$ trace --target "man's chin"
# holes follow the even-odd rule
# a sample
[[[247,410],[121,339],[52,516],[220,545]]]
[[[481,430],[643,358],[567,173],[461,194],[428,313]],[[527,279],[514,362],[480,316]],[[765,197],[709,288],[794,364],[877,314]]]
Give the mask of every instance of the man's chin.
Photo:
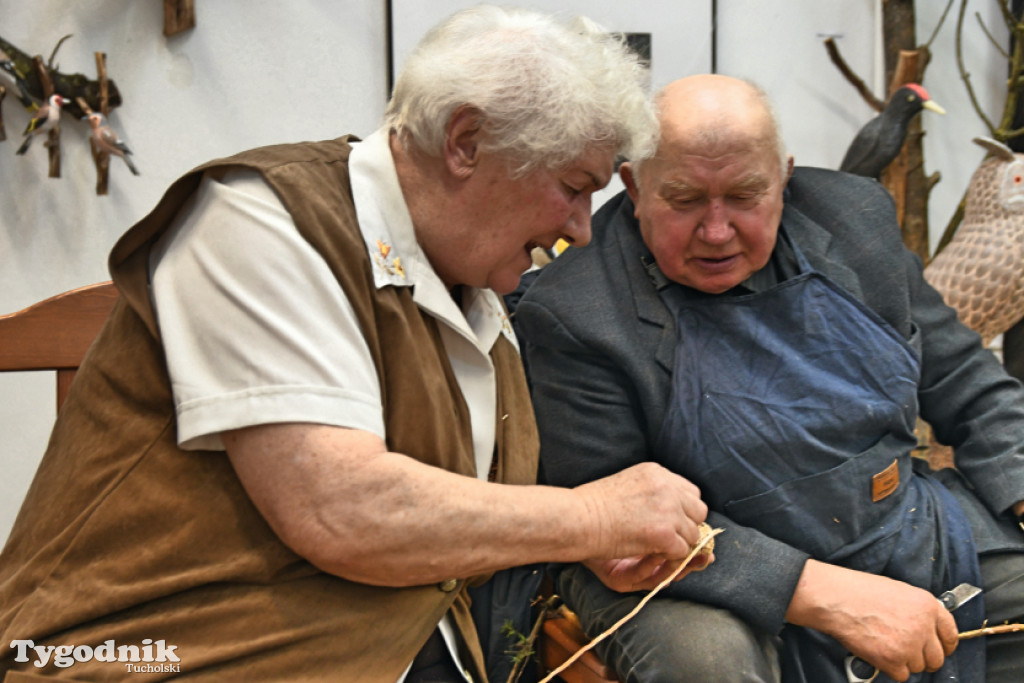
[[[726,273],[707,274],[703,277],[693,278],[686,284],[692,288],[708,294],[721,294],[730,290],[743,282],[749,275],[742,275],[734,271]]]
[[[714,295],[723,294],[737,285],[731,284],[725,285],[715,285],[713,286],[709,285],[695,288],[704,293]]]

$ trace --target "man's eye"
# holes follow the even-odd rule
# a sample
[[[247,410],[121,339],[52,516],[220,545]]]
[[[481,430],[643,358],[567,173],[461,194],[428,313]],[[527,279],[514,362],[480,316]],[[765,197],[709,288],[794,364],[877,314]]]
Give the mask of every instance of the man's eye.
[[[699,203],[700,199],[695,197],[677,197],[679,198],[674,198],[669,202],[674,206],[680,208],[691,208]]]

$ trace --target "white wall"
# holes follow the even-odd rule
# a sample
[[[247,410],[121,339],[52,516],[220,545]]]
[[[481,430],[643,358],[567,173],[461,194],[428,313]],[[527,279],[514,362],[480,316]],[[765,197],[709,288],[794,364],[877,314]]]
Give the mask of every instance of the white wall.
[[[26,159],[13,155],[27,116],[10,96],[2,103],[9,138],[0,150],[0,313],[12,311],[60,291],[107,278],[104,258],[116,237],[152,207],[168,184],[188,168],[209,158],[261,144],[371,132],[383,111],[386,87],[384,0],[248,0],[244,2],[197,0],[198,26],[170,40],[162,35],[162,3],[158,0],[34,0],[0,0],[0,35],[26,51],[48,55],[61,35],[74,34],[58,52],[60,69],[94,76],[94,50],[106,51],[109,71],[125,101],[111,120],[134,149],[142,177],[132,177],[118,160],[112,160],[109,197],[94,195],[95,178],[83,123],[67,121],[62,135],[63,179],[47,179],[46,155],[38,140]],[[718,2],[717,71],[757,80],[775,101],[791,152],[801,164],[836,167],[857,130],[874,114],[830,62],[821,41],[834,34],[845,59],[879,94],[883,93],[878,0],[725,0]],[[548,0],[524,0],[524,5],[571,14],[586,13],[613,31],[652,32],[653,87],[658,87],[679,76],[711,69],[711,0]],[[983,152],[969,140],[985,132],[972,110],[955,68],[952,15],[937,39],[924,85],[950,113],[944,118],[925,112],[925,167],[944,176],[931,199],[932,243],[936,242]],[[0,543],[7,533],[44,446],[53,416],[53,378],[0,374]],[[965,39],[968,67],[990,117],[1000,115],[1005,62],[985,40],[972,17]],[[396,61],[398,65],[424,29],[452,11],[475,3],[457,0],[393,0]],[[929,37],[946,2],[918,2],[918,38]],[[970,0],[968,15],[980,12],[1005,43],[995,2]]]
[[[117,237],[152,208],[172,180],[200,162],[261,144],[371,133],[382,115],[387,94],[384,2],[380,1],[280,0],[197,0],[197,27],[170,39],[163,36],[163,3],[159,0],[33,0],[0,0],[0,35],[24,51],[47,58],[62,35],[74,34],[59,50],[57,62],[62,72],[81,72],[95,79],[94,51],[106,51],[108,74],[120,90],[124,104],[112,112],[111,122],[133,149],[141,177],[133,177],[118,159],[111,159],[110,194],[97,197],[85,123],[68,119],[62,126],[62,178],[49,179],[46,151],[37,139],[25,157],[14,156],[28,116],[10,95],[2,103],[8,138],[0,147],[0,313],[10,312],[67,289],[108,278],[105,257]],[[0,374],[0,544],[4,541],[45,444],[54,416],[54,379],[47,373]]]
[[[876,35],[877,3],[871,0],[819,0],[815,2],[759,2],[755,0],[732,0],[720,3],[717,72],[751,79],[763,87],[775,105],[789,152],[795,157],[796,164],[837,168],[849,142],[875,113],[846,82],[828,58],[823,42],[828,35],[834,37],[846,61],[870,86],[876,79],[875,67],[881,56],[879,52],[880,36]]]
[[[752,0],[719,1],[719,73],[751,78],[763,86],[776,105],[786,141],[797,164],[836,168],[857,131],[875,114],[829,59],[822,43],[827,36],[834,36],[843,58],[880,98],[886,93],[881,42],[880,3],[876,0],[803,0],[796,2]],[[948,111],[945,116],[923,111],[925,171],[940,171],[942,178],[929,199],[930,241],[934,248],[984,153],[970,138],[988,133],[970,105],[967,93],[957,72],[954,47],[957,1],[932,46],[933,58],[925,73],[924,84],[932,98]],[[979,12],[994,35],[1005,45],[1008,36],[996,2],[972,0],[968,3],[963,45],[967,67],[972,74],[972,83],[990,119],[999,119],[1005,94],[1006,62],[984,38],[973,16]],[[947,3],[930,0],[916,2],[918,43],[929,40]]]

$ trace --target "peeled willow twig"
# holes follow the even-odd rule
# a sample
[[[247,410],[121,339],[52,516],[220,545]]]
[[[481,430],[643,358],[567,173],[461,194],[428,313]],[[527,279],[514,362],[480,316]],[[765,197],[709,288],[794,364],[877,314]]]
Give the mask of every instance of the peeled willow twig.
[[[725,529],[719,528],[712,530],[704,536],[697,545],[692,548],[689,554],[680,564],[676,570],[653,589],[627,614],[605,631],[597,636],[559,666],[542,679],[539,683],[548,683],[556,676],[570,666],[598,643],[612,634],[632,618],[659,592],[670,583],[686,568],[696,555],[700,553],[712,540],[716,536]]]
[[[1003,634],[1021,631],[1024,631],[1024,623],[1014,623],[1010,624],[1002,624],[997,626],[985,627],[979,629],[958,633],[959,640],[965,640],[985,636]]]

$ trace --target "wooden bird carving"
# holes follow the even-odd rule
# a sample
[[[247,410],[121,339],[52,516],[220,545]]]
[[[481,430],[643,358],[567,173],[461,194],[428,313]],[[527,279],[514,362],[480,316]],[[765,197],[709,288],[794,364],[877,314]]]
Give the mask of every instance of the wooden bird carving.
[[[920,84],[908,83],[894,92],[882,112],[864,125],[858,132],[846,151],[839,170],[846,172],[877,179],[899,153],[904,143],[911,120],[925,108],[943,115],[946,111],[931,99],[926,90]]]
[[[121,157],[131,172],[136,176],[141,175],[130,157],[132,152],[127,145],[107,123],[105,118],[101,113],[93,112],[86,117],[91,128],[91,138],[96,149],[105,153]]]
[[[1024,317],[1024,154],[1016,154],[1005,145],[992,139],[980,137],[973,140],[990,152],[974,173],[968,187],[963,220],[953,239],[930,263],[924,271],[925,279],[941,293],[946,303],[956,310],[962,322],[980,334],[986,346],[998,335],[1006,331]]]
[[[29,121],[24,132],[24,141],[15,154],[24,156],[29,148],[34,136],[45,134],[58,125],[62,106],[66,100],[58,94],[53,94],[34,114]]]
[[[26,110],[34,113],[38,108],[28,91],[27,85],[23,76],[18,70],[16,66],[7,53],[0,49],[0,83],[9,88],[12,87],[16,89],[18,99]]]

